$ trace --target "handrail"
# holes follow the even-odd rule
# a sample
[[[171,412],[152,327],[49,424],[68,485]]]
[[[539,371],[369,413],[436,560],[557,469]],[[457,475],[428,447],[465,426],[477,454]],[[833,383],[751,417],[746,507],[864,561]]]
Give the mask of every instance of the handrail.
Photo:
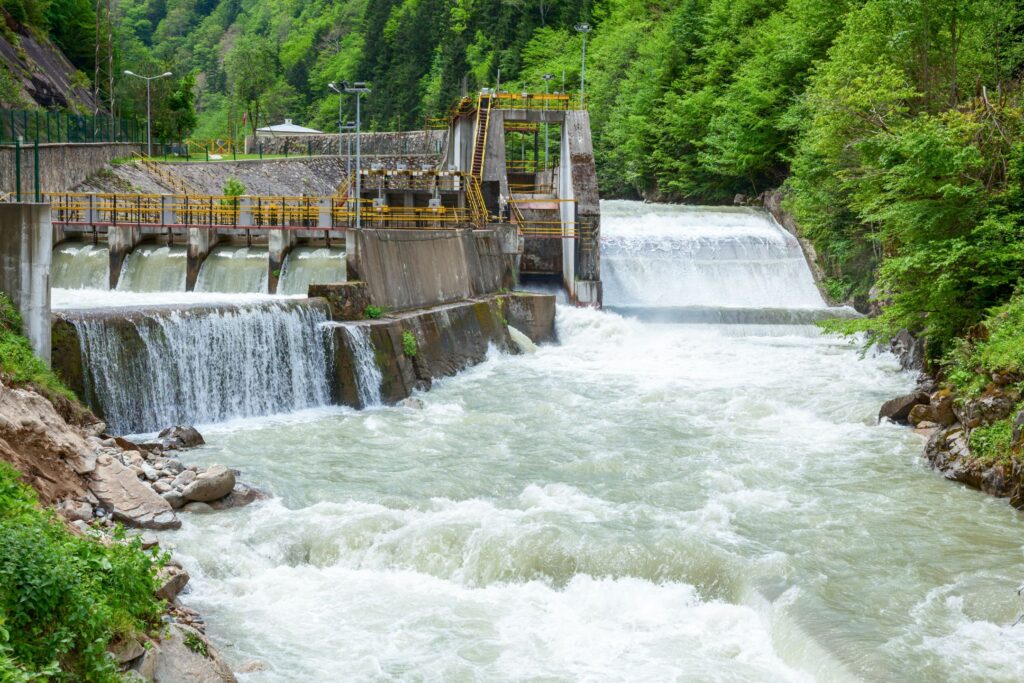
[[[134,152],[132,158],[150,173],[156,176],[173,190],[178,191],[184,194],[202,194],[202,192],[175,174],[163,168],[148,157],[138,152]]]

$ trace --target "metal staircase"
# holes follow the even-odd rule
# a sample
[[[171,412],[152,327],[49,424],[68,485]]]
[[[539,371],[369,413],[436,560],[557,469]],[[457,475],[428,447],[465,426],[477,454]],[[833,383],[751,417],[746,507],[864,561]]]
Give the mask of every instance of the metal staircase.
[[[470,175],[478,181],[482,180],[486,151],[490,115],[493,97],[488,93],[481,93],[478,101],[476,127]]]

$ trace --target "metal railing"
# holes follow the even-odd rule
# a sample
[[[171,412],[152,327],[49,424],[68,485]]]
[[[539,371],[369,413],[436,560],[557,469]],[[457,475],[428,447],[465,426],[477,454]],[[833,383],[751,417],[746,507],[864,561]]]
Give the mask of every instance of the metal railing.
[[[23,144],[35,142],[45,143],[84,143],[103,142],[144,143],[146,138],[146,128],[144,123],[131,119],[116,118],[106,115],[83,115],[61,112],[14,109],[0,109],[0,141],[10,145],[16,140],[21,140]]]

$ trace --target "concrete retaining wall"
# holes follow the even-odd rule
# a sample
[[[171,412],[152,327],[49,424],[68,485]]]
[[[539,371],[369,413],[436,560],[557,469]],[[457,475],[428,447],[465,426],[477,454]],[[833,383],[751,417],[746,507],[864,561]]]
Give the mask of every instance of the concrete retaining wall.
[[[50,289],[49,280],[53,241],[49,205],[0,203],[0,289],[9,296],[22,316],[24,332],[29,339],[36,354],[49,363],[50,359]]]
[[[76,143],[72,144],[39,144],[40,192],[68,191],[82,183],[90,176],[108,165],[111,160],[130,156],[141,149],[141,145],[120,143]],[[16,188],[16,159],[19,153],[13,145],[0,146],[0,191],[13,192]],[[34,193],[35,155],[32,144],[20,148],[22,200],[31,201]]]
[[[508,269],[499,238],[493,230],[381,230],[364,229],[350,231],[347,235],[349,277],[367,282],[372,303],[394,310],[403,310],[447,304],[498,291],[507,280]]]
[[[432,157],[435,163],[442,156],[446,144],[447,130],[424,131],[382,132],[360,132],[361,153],[365,156],[419,157]],[[341,133],[341,151],[339,152],[339,135],[334,132],[315,135],[291,136],[284,135],[260,136],[257,141],[262,145],[262,154],[284,154],[287,146],[289,153],[300,154],[310,153],[314,154],[345,155],[350,145],[352,154],[356,154],[356,133]],[[257,149],[251,135],[246,141],[247,150],[251,153],[256,153]]]

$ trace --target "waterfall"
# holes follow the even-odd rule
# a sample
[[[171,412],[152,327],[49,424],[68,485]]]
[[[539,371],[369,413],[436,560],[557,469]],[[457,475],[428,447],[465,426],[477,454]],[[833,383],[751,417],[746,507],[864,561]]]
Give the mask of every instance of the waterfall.
[[[269,302],[255,305],[148,309],[115,316],[93,311],[66,311],[60,315],[71,321],[79,334],[87,402],[103,415],[113,433],[151,432],[176,423],[212,423],[230,418],[272,414],[328,404],[331,398],[328,374],[330,358],[329,343],[319,326],[328,318],[323,307],[304,302]]]
[[[195,288],[199,292],[250,293],[268,293],[269,255],[267,248],[249,247],[217,247],[207,256],[201,267]]]
[[[369,326],[363,325],[344,325],[348,345],[352,353],[354,371],[360,405],[364,407],[382,405],[381,385],[383,378],[381,371],[377,363]]]
[[[285,295],[306,295],[310,284],[321,284],[346,282],[346,254],[343,249],[331,248],[296,247],[286,256],[278,286],[277,293]]]
[[[109,251],[105,246],[86,244],[79,242],[65,242],[58,245],[53,251],[51,270],[51,284],[53,288],[74,289],[109,289]]]
[[[826,317],[853,313],[844,309],[829,309],[817,288],[798,241],[775,222],[767,213],[753,209],[642,205],[634,202],[606,202],[602,233],[602,261],[605,304],[611,308],[656,321],[731,324],[807,324]]]
[[[140,245],[126,258],[117,286],[117,290],[136,292],[164,292],[185,291],[187,270],[187,249],[182,246],[168,246]]]

